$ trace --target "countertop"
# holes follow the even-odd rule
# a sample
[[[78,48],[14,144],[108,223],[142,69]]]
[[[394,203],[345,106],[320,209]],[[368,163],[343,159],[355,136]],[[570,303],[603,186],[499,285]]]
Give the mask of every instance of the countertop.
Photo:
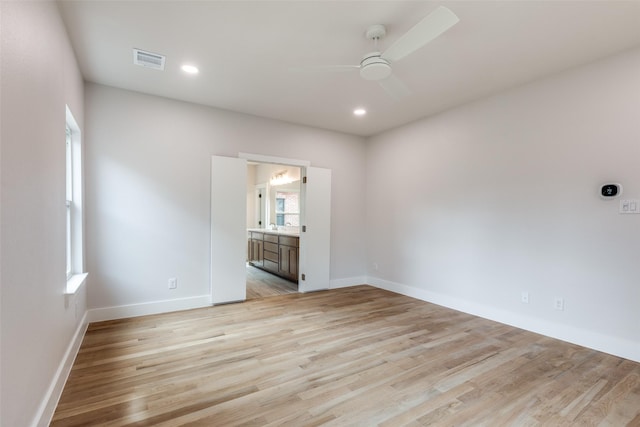
[[[299,237],[299,232],[298,230],[294,231],[288,230],[276,230],[260,228],[251,228],[246,230],[249,231],[258,232],[262,233],[276,235],[283,235],[288,236]]]

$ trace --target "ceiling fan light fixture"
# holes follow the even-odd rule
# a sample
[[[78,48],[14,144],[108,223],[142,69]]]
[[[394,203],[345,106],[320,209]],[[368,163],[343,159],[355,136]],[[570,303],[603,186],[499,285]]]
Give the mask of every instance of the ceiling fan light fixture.
[[[389,62],[381,57],[379,52],[372,52],[372,53],[365,55],[362,60],[360,66],[360,74],[363,79],[371,81],[377,81],[382,80],[390,76],[392,72],[392,70]]]
[[[315,69],[330,71],[347,71],[358,69],[362,79],[369,81],[375,81],[396,100],[404,98],[410,94],[410,90],[392,71],[391,64],[411,54],[442,34],[458,22],[459,18],[450,10],[443,6],[439,6],[400,37],[389,47],[383,52],[378,51],[378,43],[386,34],[386,27],[381,24],[376,24],[369,27],[365,34],[367,39],[373,41],[373,51],[363,56],[359,65],[337,65],[321,67]]]

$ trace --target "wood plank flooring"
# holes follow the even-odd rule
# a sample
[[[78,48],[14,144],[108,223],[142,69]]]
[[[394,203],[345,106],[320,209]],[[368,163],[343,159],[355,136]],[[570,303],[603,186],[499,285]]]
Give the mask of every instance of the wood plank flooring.
[[[360,286],[316,293],[284,295],[203,309],[90,324],[52,422],[51,426],[403,426],[550,426],[571,425],[640,426],[640,364],[367,286]]]
[[[292,282],[271,274],[247,264],[246,291],[247,300],[289,294],[298,292],[298,287],[297,283]]]

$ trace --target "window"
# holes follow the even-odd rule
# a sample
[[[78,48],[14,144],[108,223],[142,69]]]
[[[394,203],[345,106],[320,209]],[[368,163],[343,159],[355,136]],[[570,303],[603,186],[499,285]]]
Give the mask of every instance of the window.
[[[285,216],[284,212],[285,210],[285,199],[283,198],[276,198],[276,225],[279,226],[284,226],[285,224]]]
[[[66,131],[66,212],[66,269],[67,279],[71,278],[72,264],[71,260],[72,254],[72,215],[73,193],[73,162],[72,149],[71,130],[67,122]]]
[[[87,274],[83,272],[84,268],[83,257],[83,225],[82,214],[83,210],[82,201],[82,174],[81,137],[80,130],[68,107],[66,113],[65,147],[66,155],[66,189],[65,194],[66,216],[66,273],[67,277],[66,294],[74,294],[85,281]]]
[[[300,224],[299,192],[294,192],[276,191],[276,225],[281,226],[299,226]]]

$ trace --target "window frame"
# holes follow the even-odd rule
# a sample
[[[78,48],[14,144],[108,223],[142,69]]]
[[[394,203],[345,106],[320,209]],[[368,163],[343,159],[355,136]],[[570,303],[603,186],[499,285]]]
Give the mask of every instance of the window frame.
[[[297,218],[297,221],[292,221],[298,224],[300,224],[301,215],[300,208],[300,191],[292,189],[283,189],[275,191],[276,209],[275,208],[276,219],[276,225],[285,226],[288,224],[287,217],[293,217]],[[297,211],[287,211],[286,205],[286,194],[297,194],[298,198]],[[279,200],[282,200],[282,210],[279,210],[280,206]],[[285,195],[284,197],[278,197],[279,194]],[[293,225],[298,226],[300,225]]]
[[[82,147],[81,131],[68,106],[66,106],[65,153],[65,194],[66,216],[66,285],[65,294],[75,294],[86,281],[87,274],[84,270],[84,249],[83,190]]]
[[[73,155],[72,132],[70,128],[68,120],[66,121],[65,137],[66,165],[65,163],[66,175],[65,201],[66,209],[66,275],[68,281],[72,275],[73,241],[73,173]]]

